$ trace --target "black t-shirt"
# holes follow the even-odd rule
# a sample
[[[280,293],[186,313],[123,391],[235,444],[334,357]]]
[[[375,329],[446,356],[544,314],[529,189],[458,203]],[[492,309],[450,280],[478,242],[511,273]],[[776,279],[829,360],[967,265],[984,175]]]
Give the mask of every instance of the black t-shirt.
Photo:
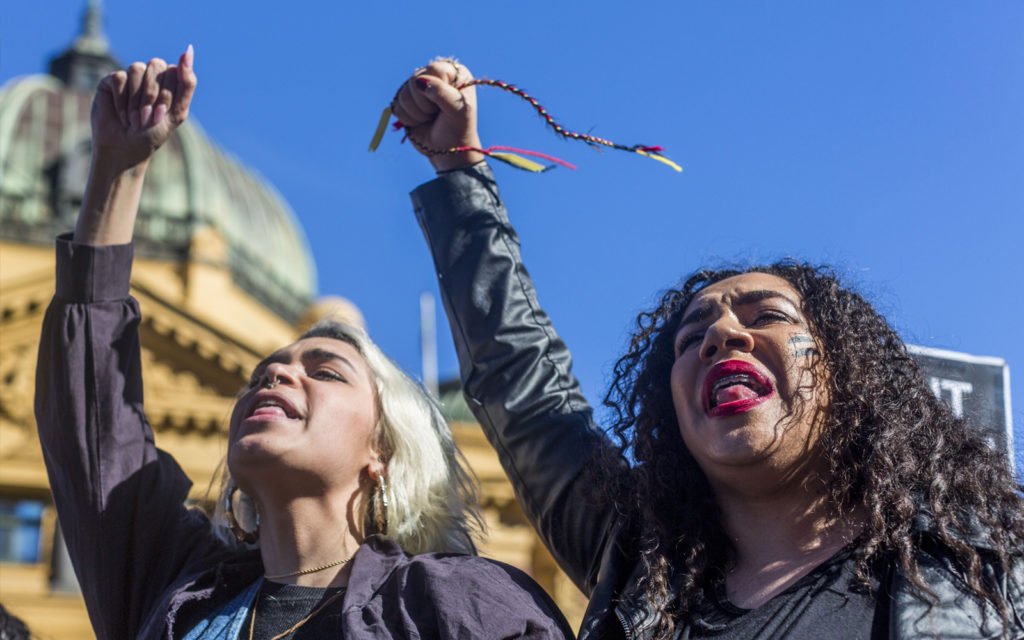
[[[716,581],[706,589],[700,605],[688,624],[680,625],[676,638],[683,640],[706,638],[741,640],[784,638],[795,640],[818,640],[822,638],[836,638],[874,640],[888,638],[888,595],[877,591],[877,582],[870,590],[856,583],[855,574],[856,561],[852,546],[841,551],[766,603],[754,609],[741,609],[728,601],[723,580]]]
[[[310,640],[341,637],[341,616],[344,588],[322,588],[297,586],[265,581],[255,602],[255,616],[252,640],[268,640],[288,629],[312,613],[333,597],[338,596],[288,637],[289,640]],[[239,640],[249,640],[251,618],[240,630]]]

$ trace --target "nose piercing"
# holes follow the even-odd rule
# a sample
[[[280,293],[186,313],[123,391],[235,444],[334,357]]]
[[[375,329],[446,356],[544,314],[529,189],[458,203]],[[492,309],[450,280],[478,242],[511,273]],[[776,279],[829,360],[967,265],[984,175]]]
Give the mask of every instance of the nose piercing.
[[[272,389],[279,385],[279,379],[275,376],[275,377],[266,381],[263,386],[267,389]]]

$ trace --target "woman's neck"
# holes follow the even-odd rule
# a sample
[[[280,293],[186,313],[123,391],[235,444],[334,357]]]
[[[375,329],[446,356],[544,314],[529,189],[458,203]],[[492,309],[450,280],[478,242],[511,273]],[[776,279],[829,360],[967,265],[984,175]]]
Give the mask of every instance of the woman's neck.
[[[320,496],[264,502],[260,504],[260,522],[259,545],[266,576],[272,576],[275,582],[305,586],[326,587],[347,586],[349,573],[349,561],[337,562],[352,558],[363,538],[363,534],[350,513],[355,500],[333,499]],[[288,575],[300,571],[313,569],[327,565],[333,565],[323,570],[296,575]]]
[[[746,494],[730,491],[719,492],[718,499],[723,515],[723,524],[736,550],[735,564],[727,572],[726,583],[730,601],[738,606],[749,608],[758,606],[791,585],[830,558],[856,538],[862,530],[865,522],[864,514],[858,511],[838,518],[830,507],[828,496],[820,482],[804,482],[780,488],[770,493]]]

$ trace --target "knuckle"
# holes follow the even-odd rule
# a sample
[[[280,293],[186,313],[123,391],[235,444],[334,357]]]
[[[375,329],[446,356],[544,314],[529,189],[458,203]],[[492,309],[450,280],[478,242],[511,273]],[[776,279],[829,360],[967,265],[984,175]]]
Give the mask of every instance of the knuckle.
[[[432,61],[426,66],[425,71],[431,75],[440,76],[444,73],[446,68],[450,68],[450,63],[439,61]]]
[[[144,72],[147,66],[141,62],[137,61],[128,66],[128,71],[135,74],[140,74]]]
[[[166,63],[163,59],[154,57],[149,60],[148,66],[155,68],[166,67]]]

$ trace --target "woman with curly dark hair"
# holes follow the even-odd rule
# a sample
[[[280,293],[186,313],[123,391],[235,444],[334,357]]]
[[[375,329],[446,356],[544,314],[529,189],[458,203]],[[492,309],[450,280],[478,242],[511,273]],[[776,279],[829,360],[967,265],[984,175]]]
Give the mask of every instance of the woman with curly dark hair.
[[[520,256],[518,243],[483,157],[471,152],[429,156],[440,177],[412,192],[416,213],[432,251],[458,352],[467,398],[496,448],[527,512],[559,563],[591,599],[580,638],[1019,637],[1022,633],[1024,522],[1017,485],[1005,461],[930,393],[900,338],[866,300],[841,284],[831,270],[794,262],[697,273],[664,295],[656,310],[641,314],[627,353],[618,361],[606,403],[616,412],[610,438],[598,428],[570,370],[570,356],[540,306]],[[479,148],[474,91],[455,89],[470,78],[467,68],[444,59],[415,72],[392,105],[410,135],[426,149]]]

